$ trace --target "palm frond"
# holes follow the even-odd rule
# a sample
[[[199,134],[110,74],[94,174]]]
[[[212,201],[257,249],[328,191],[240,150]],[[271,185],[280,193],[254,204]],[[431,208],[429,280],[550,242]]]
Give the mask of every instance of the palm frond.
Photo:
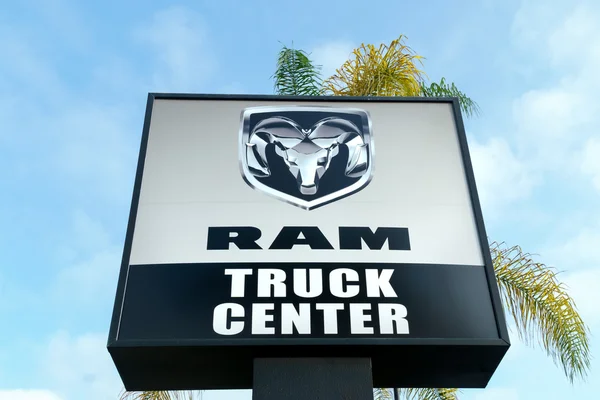
[[[277,65],[276,70],[272,77],[275,82],[275,92],[280,95],[317,95],[321,94],[321,87],[320,66],[314,64],[305,51],[291,48],[283,46],[278,56]]]
[[[340,67],[333,76],[325,80],[324,87],[326,93],[338,96],[418,96],[421,91],[420,87],[423,72],[415,65],[421,62],[422,57],[414,53],[412,49],[404,44],[405,37],[401,35],[398,39],[392,41],[389,45],[381,44],[378,48],[371,44],[363,44],[352,52],[351,58]]]
[[[393,394],[391,390],[383,388],[375,388],[373,391],[374,396],[374,400],[393,400]]]
[[[120,400],[198,400],[202,399],[202,391],[154,391],[132,392],[125,391],[120,395]]]
[[[524,253],[519,246],[510,247],[494,242],[490,246],[501,298],[514,320],[519,336],[527,345],[535,341],[539,343],[556,364],[561,366],[565,374],[571,383],[577,378],[584,378],[590,366],[589,331],[576,309],[574,301],[567,293],[563,284],[557,280],[557,270],[533,260],[530,254]]]
[[[425,97],[458,97],[462,112],[469,117],[480,114],[480,110],[479,105],[457,88],[454,83],[448,84],[442,76],[440,83],[433,82],[428,85],[422,82],[421,85],[421,95]]]
[[[399,390],[400,396],[401,399],[412,400],[458,400],[458,389],[450,388],[404,388]]]

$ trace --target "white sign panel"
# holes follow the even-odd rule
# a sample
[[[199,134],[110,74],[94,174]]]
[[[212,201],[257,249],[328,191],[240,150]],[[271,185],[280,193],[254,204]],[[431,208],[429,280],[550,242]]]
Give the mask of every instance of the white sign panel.
[[[130,264],[222,262],[358,262],[444,264],[483,266],[483,258],[451,103],[311,102],[290,106],[289,102],[155,99],[153,106],[130,260]],[[409,247],[393,247],[396,230],[387,235],[384,228],[405,228]],[[210,244],[209,232],[219,240],[226,234],[231,238],[226,250]],[[353,234],[361,236],[361,251],[351,246],[355,241]],[[354,234],[343,227],[363,228]],[[256,245],[246,249],[249,240]]]

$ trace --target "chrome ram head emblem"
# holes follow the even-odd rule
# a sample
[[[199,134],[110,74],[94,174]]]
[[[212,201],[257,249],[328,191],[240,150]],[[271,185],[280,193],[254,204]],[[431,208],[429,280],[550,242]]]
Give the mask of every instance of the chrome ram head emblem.
[[[242,116],[242,124],[240,150],[240,158],[243,176],[251,186],[278,198],[305,209],[312,209],[349,195],[363,188],[371,180],[373,148],[369,117],[365,111],[322,107],[258,107],[245,110]]]

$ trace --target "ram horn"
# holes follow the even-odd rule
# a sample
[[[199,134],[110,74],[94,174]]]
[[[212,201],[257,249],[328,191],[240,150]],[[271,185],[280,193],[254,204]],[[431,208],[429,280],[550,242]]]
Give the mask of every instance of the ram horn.
[[[345,175],[349,177],[356,178],[361,176],[366,172],[368,165],[368,148],[358,127],[350,121],[343,119],[334,117],[330,117],[322,120],[317,123],[310,137],[313,142],[323,148],[329,148],[333,151],[337,151],[337,145],[345,145],[348,149],[348,158],[345,169]]]
[[[275,149],[278,155],[282,156],[284,151],[294,146],[304,139],[305,135],[303,134],[299,125],[292,120],[284,117],[271,117],[260,121],[253,129],[246,144],[246,155],[248,168],[252,174],[258,177],[269,177],[271,174],[267,159],[266,152],[268,144],[276,144]]]

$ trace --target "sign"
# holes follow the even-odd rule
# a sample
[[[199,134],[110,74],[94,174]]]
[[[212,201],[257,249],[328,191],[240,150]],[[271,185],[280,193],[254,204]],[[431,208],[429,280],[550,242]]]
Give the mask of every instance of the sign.
[[[129,223],[108,344],[109,351],[128,390],[205,389],[251,389],[253,359],[267,357],[370,357],[375,387],[485,387],[509,346],[508,338],[458,104],[454,99],[175,95],[150,94],[148,101]]]

